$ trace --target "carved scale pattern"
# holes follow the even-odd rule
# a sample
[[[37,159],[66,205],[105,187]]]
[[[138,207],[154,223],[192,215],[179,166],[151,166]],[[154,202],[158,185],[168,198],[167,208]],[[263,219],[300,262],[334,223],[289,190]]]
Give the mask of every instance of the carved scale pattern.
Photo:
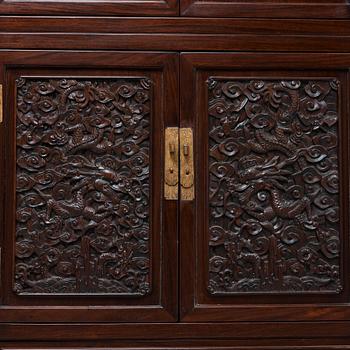
[[[212,294],[222,294],[251,292],[272,293],[339,292],[343,289],[340,277],[340,244],[337,133],[338,118],[337,111],[339,82],[335,80],[253,80],[210,78],[208,82],[209,104],[209,274],[208,291]]]
[[[145,295],[150,292],[149,199],[149,171],[151,82],[148,78],[100,78],[58,79],[21,78],[17,79],[17,175],[16,258],[14,290],[17,294],[58,294],[65,293]]]

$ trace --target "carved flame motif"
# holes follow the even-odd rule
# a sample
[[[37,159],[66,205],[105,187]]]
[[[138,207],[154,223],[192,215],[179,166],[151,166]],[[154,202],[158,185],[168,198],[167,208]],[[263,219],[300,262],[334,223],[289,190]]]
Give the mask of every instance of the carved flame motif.
[[[14,290],[17,294],[45,294],[66,293],[143,295],[150,292],[149,193],[149,176],[151,81],[145,78],[88,78],[71,79],[53,78],[49,79],[19,78],[17,82],[17,171],[16,256]]]
[[[253,80],[210,78],[208,82],[209,104],[209,275],[208,291],[212,294],[255,292],[297,293],[316,292],[327,292],[340,293],[342,289],[340,274],[340,243],[337,127],[338,123],[338,94],[339,82],[335,80]]]

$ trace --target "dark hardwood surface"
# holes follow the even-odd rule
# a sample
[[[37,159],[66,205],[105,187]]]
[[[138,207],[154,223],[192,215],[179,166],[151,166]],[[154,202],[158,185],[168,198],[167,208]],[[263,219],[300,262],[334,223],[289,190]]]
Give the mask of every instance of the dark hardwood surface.
[[[126,2],[118,0],[107,1],[99,0],[85,2],[83,1],[71,1],[59,2],[24,0],[19,1],[7,0],[3,0],[0,4],[0,14],[15,15],[19,14],[60,15],[82,15],[91,16],[136,15],[156,16],[178,15],[180,9],[180,14],[184,16],[215,17],[242,17],[287,18],[349,18],[349,10],[347,0],[337,0],[332,2],[328,0],[316,1],[292,1],[288,0],[280,1],[259,1],[255,0],[247,1],[220,1],[166,0],[152,0],[132,1]]]
[[[231,2],[224,3],[183,0],[180,6],[174,1],[142,1],[138,3],[118,1],[88,3],[13,2],[3,1],[0,5],[0,82],[6,83],[8,69],[43,71],[49,67],[56,69],[65,66],[75,69],[113,70],[130,65],[135,69],[152,71],[154,75],[163,70],[163,79],[170,82],[166,98],[170,104],[166,114],[167,126],[179,125],[177,110],[180,90],[182,107],[180,125],[184,127],[193,127],[196,90],[195,79],[200,71],[238,71],[242,68],[254,70],[282,70],[338,72],[343,76],[349,70],[350,35],[349,6],[343,1],[314,3],[298,2],[293,5],[274,2],[264,3],[251,2],[244,5]],[[342,299],[283,305],[283,301],[274,305],[257,304],[234,305],[201,298],[200,290],[191,283],[197,279],[194,268],[196,245],[193,226],[197,212],[196,204],[189,202],[179,202],[179,214],[175,202],[164,202],[163,206],[164,222],[173,222],[166,226],[167,238],[164,248],[163,263],[167,270],[163,275],[168,283],[164,283],[158,296],[159,302],[148,308],[123,306],[81,305],[73,307],[66,305],[31,305],[30,301],[20,305],[4,305],[0,307],[0,348],[5,349],[48,349],[52,348],[79,349],[85,348],[148,349],[197,349],[208,350],[214,348],[225,350],[337,350],[350,348],[350,316],[348,294]],[[5,128],[8,124],[6,120],[1,130],[0,147],[4,148],[10,138]],[[174,233],[180,218],[181,227],[179,241],[184,250],[178,250]],[[181,286],[177,284],[177,263],[174,257],[180,253]],[[2,153],[1,163],[4,170],[11,157]],[[179,70],[178,56],[182,51],[182,74]],[[1,176],[1,186],[11,180]],[[176,323],[178,312],[182,319]],[[178,91],[177,80],[182,82]],[[5,90],[5,100],[10,97]],[[164,65],[163,57],[168,63]]]
[[[183,350],[187,350],[191,349],[198,350],[220,349],[225,350],[340,350],[342,349],[347,350],[350,348],[346,345],[336,345],[332,344],[324,345],[311,345],[305,340],[301,343],[297,341],[292,343],[296,345],[288,345],[289,340],[275,342],[270,340],[267,345],[262,339],[259,343],[247,345],[247,344],[243,342],[228,341],[224,342],[218,342],[214,343],[207,340],[203,341],[195,344],[190,341],[174,342],[171,344],[177,348],[175,349]],[[94,345],[82,341],[80,342],[67,342],[63,344],[56,342],[46,343],[48,342],[37,343],[33,342],[29,342],[24,346],[20,344],[6,343],[0,343],[0,344],[4,350],[11,349],[17,350],[32,349],[34,350],[39,349],[54,350],[52,349],[79,350],[87,349],[98,350],[106,349],[114,350],[118,349],[129,350],[147,349],[148,350],[170,350],[175,348],[170,346],[169,347],[169,342],[160,341],[156,342],[126,342],[120,341],[118,345],[115,341],[99,342]]]
[[[322,19],[272,19],[254,18],[254,20],[246,18],[217,18],[213,17],[207,18],[181,17],[146,17],[142,16],[138,17],[102,17],[62,16],[8,16],[2,15],[0,18],[0,32],[5,33],[43,33],[48,32],[71,33],[141,33],[196,34],[245,34],[268,35],[312,35],[316,38],[323,35],[341,37],[350,35],[350,23],[348,20]]]
[[[221,1],[217,0],[211,1],[182,0],[180,3],[181,10],[181,14],[185,16],[197,16],[208,17],[212,16],[223,17],[258,17],[273,18],[277,17],[282,18],[346,18],[349,16],[349,9],[346,1],[339,0],[331,3],[327,1],[277,1],[261,1],[257,0],[247,1]]]
[[[170,51],[249,51],[266,52],[270,51],[303,52],[348,52],[350,45],[350,26],[348,21],[340,20],[260,19],[196,18],[125,18],[39,17],[1,16],[0,21],[0,49],[31,49],[54,50],[58,49],[107,50],[163,50]]]
[[[236,322],[232,323],[148,323],[142,324],[138,323],[120,324],[111,323],[101,324],[88,324],[84,325],[80,323],[64,324],[26,324],[22,323],[16,324],[2,324],[0,331],[1,341],[14,341],[18,340],[35,341],[74,341],[84,340],[89,341],[109,341],[116,340],[123,341],[132,340],[136,342],[165,340],[175,342],[184,339],[199,342],[203,341],[228,340],[244,341],[249,339],[253,341],[285,339],[290,346],[290,339],[308,340],[316,341],[316,344],[333,344],[348,337],[349,322],[317,322],[313,324],[305,322],[283,322],[279,323],[269,322],[264,323]],[[40,325],[41,333],[37,330]]]
[[[0,46],[3,50],[7,48],[28,50],[29,49],[70,50],[74,45],[74,49],[89,50],[140,50],[151,51],[155,50],[178,51],[243,51],[270,52],[277,48],[281,52],[348,52],[350,45],[350,37],[346,36],[325,36],[321,37],[307,36],[285,36],[282,41],[280,35],[242,35],[208,34],[204,35],[188,34],[89,34],[79,34],[47,33],[43,34],[35,33],[0,33]]]
[[[67,1],[61,2],[39,1],[32,0],[26,1],[3,0],[0,4],[0,14],[13,15],[21,14],[48,15],[97,15],[104,16],[127,15],[139,15],[148,16],[161,15],[163,16],[178,15],[178,2],[175,0],[152,0],[130,1],[127,2],[118,0],[106,1],[102,0],[90,1],[86,2],[82,1]]]
[[[304,340],[303,342],[293,341],[293,345],[287,345],[289,340],[276,342],[270,340],[267,345],[262,339],[257,345],[248,345],[243,342],[228,341],[224,342],[218,342],[214,343],[207,340],[195,343],[196,345],[190,341],[172,342],[173,346],[180,350],[187,350],[191,349],[198,350],[207,350],[215,348],[225,350],[340,350],[342,349],[347,350],[350,348],[346,345],[335,345],[331,344],[327,345],[309,345],[307,341]],[[118,345],[115,341],[109,341],[105,342],[99,342],[92,346],[92,345],[86,342],[67,342],[63,344],[55,342],[49,343],[43,342],[41,343],[29,342],[26,347],[20,344],[16,345],[12,343],[0,343],[0,344],[4,350],[11,349],[17,350],[32,349],[46,349],[48,350],[61,348],[67,350],[80,350],[87,349],[100,350],[104,349],[117,350],[115,349],[132,350],[144,349],[151,350],[170,350],[175,348],[169,346],[169,342],[160,341],[156,342],[144,342],[140,343],[134,342],[126,342],[120,341]]]
[[[0,318],[12,322],[21,319],[25,322],[39,320],[62,322],[83,320],[100,322],[125,321],[171,321],[177,319],[177,203],[164,201],[158,174],[161,173],[162,153],[157,151],[163,147],[163,132],[165,125],[176,125],[178,116],[176,98],[178,91],[178,55],[165,53],[136,53],[132,54],[116,53],[82,52],[76,55],[68,52],[55,53],[47,52],[44,56],[38,52],[14,52],[6,54],[0,53],[9,89],[7,90],[9,99],[16,100],[13,94],[15,81],[19,76],[72,77],[95,77],[102,80],[106,77],[150,76],[154,83],[154,101],[152,101],[152,146],[151,187],[153,196],[151,202],[150,237],[152,257],[152,276],[153,290],[142,298],[117,297],[112,295],[93,296],[95,295],[55,296],[49,294],[45,296],[18,296],[13,291],[12,284],[14,267],[13,263],[14,253],[14,235],[2,235],[5,260],[3,264],[2,297],[5,303],[13,307],[1,309],[5,313]],[[7,189],[15,188],[14,176],[15,142],[13,137],[15,118],[5,118],[1,138],[6,140],[7,146],[3,153],[6,184]],[[8,204],[4,209],[3,232],[14,232],[14,216],[16,212],[14,205],[14,192],[6,191],[8,195],[5,200]],[[14,110],[16,103],[6,103],[6,115],[16,115]],[[32,68],[47,66],[44,70]],[[61,68],[56,70],[57,64]],[[159,215],[164,211],[166,215]]]
[[[208,263],[207,251],[208,207],[206,191],[209,187],[207,176],[207,156],[205,152],[208,138],[207,122],[208,108],[205,89],[209,76],[229,76],[242,78],[246,76],[252,79],[272,78],[276,76],[294,79],[304,79],[310,76],[342,76],[342,84],[345,89],[339,117],[343,124],[339,138],[344,159],[339,164],[347,163],[348,105],[346,101],[347,73],[349,63],[349,55],[289,54],[216,53],[210,54],[182,53],[181,58],[181,89],[190,86],[194,94],[181,94],[181,124],[193,128],[197,142],[197,193],[195,202],[181,202],[180,216],[184,219],[180,222],[181,303],[181,314],[184,321],[204,321],[208,317],[216,321],[263,320],[298,320],[316,317],[326,318],[341,317],[349,318],[348,290],[346,286],[341,296],[299,296],[294,299],[292,295],[247,295],[213,296],[208,294],[206,283],[206,267]],[[342,213],[342,232],[344,232],[344,257],[348,253],[348,224],[347,205],[348,201],[347,168],[342,167],[341,181],[343,197],[341,201]],[[347,272],[343,275],[347,282]],[[253,302],[256,307],[251,307]]]

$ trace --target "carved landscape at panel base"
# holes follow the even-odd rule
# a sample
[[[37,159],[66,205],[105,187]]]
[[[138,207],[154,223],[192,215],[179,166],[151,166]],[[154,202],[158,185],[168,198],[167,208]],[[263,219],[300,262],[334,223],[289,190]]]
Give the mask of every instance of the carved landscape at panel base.
[[[17,79],[17,96],[16,125],[17,149],[16,248],[14,291],[18,294],[91,294],[144,295],[151,292],[149,219],[150,211],[149,177],[150,137],[151,81],[146,78],[23,78]]]
[[[208,290],[210,294],[256,293],[341,293],[343,286],[341,275],[341,244],[339,214],[338,126],[339,120],[339,81],[335,79],[239,79],[214,77],[208,80],[209,110],[209,263]]]

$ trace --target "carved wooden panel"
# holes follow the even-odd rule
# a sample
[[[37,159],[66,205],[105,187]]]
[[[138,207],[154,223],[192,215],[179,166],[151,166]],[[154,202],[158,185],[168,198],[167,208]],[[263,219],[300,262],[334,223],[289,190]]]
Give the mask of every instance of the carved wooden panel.
[[[150,213],[150,181],[149,177],[150,159],[150,114],[152,94],[151,81],[144,77],[111,78],[23,78],[17,79],[17,121],[16,128],[17,148],[16,250],[14,291],[18,294],[97,294],[144,295],[151,292],[149,219]]]
[[[264,80],[214,78],[208,79],[209,115],[209,272],[208,290],[210,294],[224,294],[249,292],[266,293],[340,293],[342,289],[340,245],[338,162],[338,105],[339,83],[336,79]]]

